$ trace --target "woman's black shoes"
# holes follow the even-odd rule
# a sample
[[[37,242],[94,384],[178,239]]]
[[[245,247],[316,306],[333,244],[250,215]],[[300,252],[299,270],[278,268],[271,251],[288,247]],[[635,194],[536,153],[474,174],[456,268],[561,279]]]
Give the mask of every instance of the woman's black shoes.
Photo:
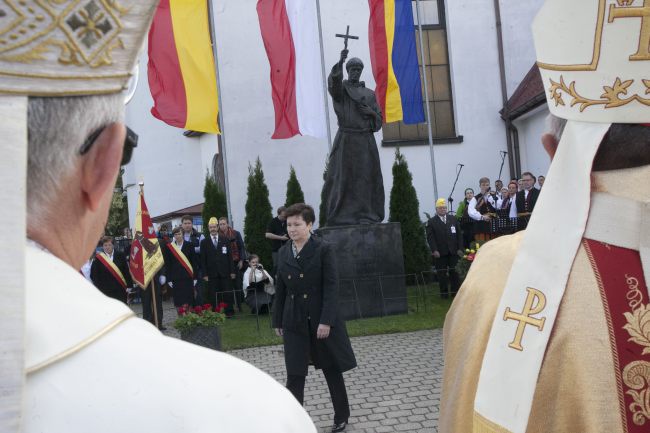
[[[344,422],[338,423],[335,422],[332,428],[331,432],[334,433],[346,431],[345,430],[348,423],[347,421],[342,421]]]

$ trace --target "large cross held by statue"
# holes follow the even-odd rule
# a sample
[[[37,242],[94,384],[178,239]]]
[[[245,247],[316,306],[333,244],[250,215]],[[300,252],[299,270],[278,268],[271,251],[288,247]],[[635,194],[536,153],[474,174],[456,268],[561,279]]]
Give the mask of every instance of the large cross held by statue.
[[[344,49],[347,49],[348,45],[348,40],[351,39],[357,40],[360,38],[357,36],[352,36],[349,34],[349,30],[350,26],[348,24],[347,27],[346,34],[337,34],[334,36],[339,37],[344,39]]]

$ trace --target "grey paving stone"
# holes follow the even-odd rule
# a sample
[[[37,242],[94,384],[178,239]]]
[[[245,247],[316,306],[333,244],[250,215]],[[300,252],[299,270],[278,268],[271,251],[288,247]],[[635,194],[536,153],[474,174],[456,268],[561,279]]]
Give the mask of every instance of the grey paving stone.
[[[358,363],[357,369],[344,373],[351,409],[351,417],[346,433],[385,433],[396,432],[419,433],[437,433],[441,392],[443,359],[441,330],[406,333],[351,338]],[[320,432],[329,432],[333,421],[333,412],[328,389],[322,373],[310,367],[305,389],[305,407]],[[231,351],[231,354],[252,364],[269,374],[284,386],[286,378],[282,346],[268,346]],[[172,303],[164,302],[164,323],[167,328],[166,335],[178,338],[178,334],[171,325],[176,316]],[[133,310],[140,314],[140,306],[134,306]]]

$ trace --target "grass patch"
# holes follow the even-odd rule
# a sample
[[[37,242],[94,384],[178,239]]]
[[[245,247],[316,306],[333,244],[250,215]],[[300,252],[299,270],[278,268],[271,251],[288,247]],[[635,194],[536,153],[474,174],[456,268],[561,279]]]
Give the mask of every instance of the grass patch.
[[[431,284],[423,287],[419,295],[416,287],[408,287],[409,305],[407,314],[352,320],[345,322],[350,336],[362,336],[406,332],[429,329],[441,328],[446,314],[451,304],[451,299],[444,300],[439,298],[437,284]],[[259,333],[255,316],[249,314],[248,306],[244,306],[244,314],[238,314],[232,319],[227,320],[221,327],[222,342],[224,351],[253,347],[281,344],[283,340],[276,336],[271,326],[269,315],[259,316]]]

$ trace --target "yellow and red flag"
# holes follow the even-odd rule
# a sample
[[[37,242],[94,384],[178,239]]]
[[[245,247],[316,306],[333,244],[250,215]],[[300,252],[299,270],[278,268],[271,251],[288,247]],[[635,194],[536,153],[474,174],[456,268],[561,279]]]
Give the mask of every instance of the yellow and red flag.
[[[141,188],[136,214],[135,222],[134,239],[131,246],[129,265],[130,271],[134,282],[144,289],[146,289],[156,273],[161,269],[164,264],[164,260],[160,245],[145,202],[143,190]]]
[[[148,77],[150,90],[155,104],[151,110],[153,116],[172,126],[197,131],[212,133],[220,133],[218,122],[218,98],[215,65],[210,34],[209,17],[207,0],[161,0],[150,28],[148,46]]]

